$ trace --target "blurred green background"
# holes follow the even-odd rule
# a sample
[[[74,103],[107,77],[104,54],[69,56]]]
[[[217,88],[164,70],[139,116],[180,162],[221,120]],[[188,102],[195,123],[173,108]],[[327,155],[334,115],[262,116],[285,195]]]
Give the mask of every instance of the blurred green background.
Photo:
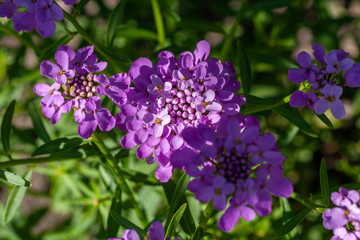
[[[359,61],[360,13],[360,0],[260,0],[255,1],[200,0],[196,1],[182,0],[130,0],[126,1],[106,0],[90,0],[79,13],[79,4],[74,8],[65,8],[71,14],[78,14],[76,18],[92,42],[88,43],[68,19],[57,23],[56,36],[43,40],[35,32],[14,33],[11,21],[0,18],[0,119],[4,118],[5,111],[12,100],[17,100],[11,126],[10,151],[13,159],[28,159],[35,150],[49,140],[67,137],[76,138],[78,128],[70,114],[64,115],[58,124],[52,126],[40,111],[40,98],[31,89],[38,82],[52,82],[42,77],[39,71],[40,61],[47,59],[52,60],[58,45],[66,44],[75,49],[95,43],[97,44],[95,51],[101,49],[104,54],[97,52],[99,59],[110,63],[105,73],[109,76],[128,69],[132,61],[140,57],[146,57],[156,62],[159,51],[164,49],[172,51],[177,55],[183,51],[194,51],[197,42],[205,38],[212,46],[210,56],[234,63],[240,81],[240,70],[247,56],[251,72],[251,95],[268,99],[279,99],[290,94],[298,88],[287,79],[287,69],[296,66],[296,56],[301,50],[311,52],[311,42],[322,43],[326,50],[344,48],[355,61]],[[121,195],[121,202],[118,206],[118,213],[143,228],[154,219],[162,221],[167,217],[168,205],[163,188],[153,177],[155,167],[137,159],[134,151],[121,151],[120,142],[122,134],[117,128],[103,135],[106,144],[122,163],[122,169],[129,185],[134,191],[140,208],[146,212],[146,219],[141,219],[134,211],[134,202],[118,190],[115,178],[105,160],[100,158],[96,146],[86,141],[81,141],[75,150],[79,155],[60,156],[61,160],[36,165],[25,197],[10,221],[0,227],[0,239],[106,239],[111,232],[113,237],[120,237],[125,228],[121,227],[116,235],[118,224],[108,220],[111,203]],[[307,109],[300,109],[301,115],[311,126],[318,137],[309,136],[278,114],[270,110],[254,113],[260,120],[263,133],[271,131],[277,136],[280,151],[286,156],[285,175],[293,182],[295,192],[307,198],[320,191],[319,172],[321,159],[325,158],[328,169],[329,187],[359,181],[360,125],[360,91],[356,89],[346,89],[342,97],[347,113],[346,119],[340,121],[328,116],[334,126],[332,130]],[[231,233],[222,233],[216,226],[219,212],[211,218],[205,231],[206,239],[270,239],[270,235],[281,229],[283,214],[279,199],[273,198],[273,214],[264,218],[257,217],[253,222],[240,221]],[[332,236],[331,232],[323,228],[321,214],[313,210],[306,218],[286,239],[328,239]],[[0,219],[4,219],[6,203],[14,186],[0,179]],[[196,202],[190,192],[185,192],[196,224],[205,206]],[[288,202],[294,215],[305,207],[291,198]],[[23,176],[29,165],[10,167],[7,170]],[[115,114],[118,110],[109,102],[108,106]],[[8,160],[6,155],[0,155],[0,163]],[[160,16],[154,9],[154,4],[158,5]],[[178,180],[180,173],[175,173],[174,182]],[[113,224],[115,230],[109,231],[109,225]],[[156,16],[162,18],[162,23],[155,20]],[[185,238],[186,234],[181,231],[180,236]],[[252,105],[245,104],[244,110]]]

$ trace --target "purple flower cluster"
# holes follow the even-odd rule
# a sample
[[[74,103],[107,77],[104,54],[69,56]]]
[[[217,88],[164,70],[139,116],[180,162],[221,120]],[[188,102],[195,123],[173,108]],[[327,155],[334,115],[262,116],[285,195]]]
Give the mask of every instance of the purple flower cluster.
[[[56,27],[55,21],[61,21],[63,18],[63,10],[52,0],[5,0],[0,2],[0,17],[4,17],[11,18],[14,25],[14,29],[18,32],[22,30],[27,31],[31,31],[36,29],[39,34],[44,38],[50,37],[54,35]],[[77,0],[63,0],[65,4],[70,5],[75,4]],[[19,7],[24,7],[26,11],[17,11]]]
[[[117,125],[120,130],[128,131],[121,141],[123,148],[130,149],[139,145],[137,152],[138,158],[145,159],[150,164],[156,161],[159,165],[154,176],[162,182],[167,182],[172,175],[173,167],[169,160],[172,152],[185,147],[184,141],[181,133],[185,127],[191,126],[195,127],[201,124],[206,124],[212,128],[216,127],[221,118],[239,113],[241,105],[245,102],[245,97],[235,94],[240,88],[240,82],[234,79],[236,71],[230,62],[223,63],[217,58],[208,58],[211,46],[205,41],[200,41],[193,53],[187,51],[182,53],[177,60],[171,52],[163,51],[158,56],[158,62],[156,66],[148,58],[139,58],[132,63],[129,71],[129,75],[134,85],[128,92],[128,103],[121,107],[121,111],[117,116]]]
[[[151,240],[170,240],[170,238],[168,237],[164,239],[165,235],[165,231],[163,225],[160,223],[162,222],[154,221],[151,226],[148,230],[148,239]],[[140,238],[136,231],[131,229],[126,229],[128,230],[125,230],[121,238],[122,239],[115,238],[111,238],[107,240],[140,240]],[[175,240],[183,240],[181,239],[172,239]]]
[[[119,106],[123,105],[127,100],[126,94],[130,84],[130,78],[124,73],[117,74],[108,78],[103,74],[97,75],[93,73],[106,69],[107,62],[99,62],[95,54],[93,54],[94,47],[90,46],[79,49],[76,53],[68,46],[60,46],[55,54],[55,63],[45,60],[40,65],[40,71],[42,75],[55,81],[51,86],[41,83],[35,85],[34,90],[36,94],[43,97],[41,101],[42,111],[46,117],[51,119],[51,123],[54,124],[60,120],[61,114],[69,112],[72,107],[74,114],[75,122],[80,124],[78,130],[79,135],[84,138],[89,138],[98,125],[101,131],[110,131],[115,125],[115,119],[107,109],[101,106],[101,100],[98,95],[106,95]]]
[[[324,48],[321,44],[313,44],[313,55],[319,64],[313,64],[310,55],[304,51],[298,54],[297,61],[301,68],[291,68],[288,72],[288,79],[294,83],[303,83],[302,90],[298,90],[293,93],[290,98],[290,106],[298,108],[307,106],[317,114],[322,114],[330,108],[331,111],[335,118],[339,119],[343,119],[346,115],[344,107],[340,99],[339,99],[343,92],[342,86],[355,87],[360,87],[360,64],[354,64],[353,60],[348,58],[349,54],[342,50],[332,50],[326,55]],[[341,75],[342,71],[345,71],[343,81]]]
[[[254,220],[256,213],[264,217],[272,212],[272,204],[271,195],[285,197],[289,197],[293,191],[292,183],[283,177],[283,169],[282,164],[285,158],[278,150],[275,136],[270,133],[260,135],[259,121],[253,116],[244,117],[239,114],[233,117],[220,119],[216,130],[202,123],[196,127],[188,127],[183,130],[181,135],[189,148],[177,150],[171,155],[170,160],[173,166],[185,170],[188,175],[195,178],[188,186],[190,190],[195,193],[195,198],[202,202],[213,201],[214,208],[220,211],[225,211],[217,224],[222,231],[231,231],[241,217],[248,221]],[[229,195],[231,198],[227,206]]]
[[[325,228],[329,230],[333,230],[334,235],[330,240],[356,240],[360,239],[360,197],[359,193],[355,190],[348,190],[344,188],[340,188],[339,192],[333,192],[331,195],[331,199],[336,207],[325,210],[322,216],[323,220],[323,224]]]

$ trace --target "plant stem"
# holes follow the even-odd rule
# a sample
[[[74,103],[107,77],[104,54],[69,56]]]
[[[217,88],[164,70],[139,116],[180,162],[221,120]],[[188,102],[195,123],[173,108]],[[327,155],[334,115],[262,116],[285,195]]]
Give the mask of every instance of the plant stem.
[[[158,41],[162,49],[163,48],[165,47],[165,30],[161,12],[159,4],[157,0],[151,0],[151,2],[153,10],[156,26],[158,34]]]
[[[232,42],[234,39],[237,28],[241,21],[245,12],[247,6],[248,0],[243,0],[240,8],[237,13],[236,17],[229,34],[226,37],[222,50],[221,49],[220,59],[224,60],[225,59],[226,59],[228,53],[231,47]]]
[[[191,240],[198,239],[202,239],[203,231],[203,229],[206,229],[206,226],[208,221],[212,215],[214,211],[213,203],[211,200],[207,205],[200,218],[199,224],[198,225],[191,239]]]
[[[40,55],[40,50],[33,42],[26,39],[22,37],[21,36],[19,33],[12,29],[7,28],[6,26],[1,23],[0,24],[0,31],[4,32],[4,33],[13,37],[20,41],[21,43],[30,48],[33,49],[36,54],[36,55]]]
[[[92,135],[91,138],[107,161],[108,163],[115,173],[115,175],[120,185],[121,189],[123,189],[125,193],[129,196],[131,200],[134,204],[135,211],[142,222],[147,223],[147,221],[146,216],[144,212],[139,206],[139,202],[136,196],[126,181],[123,174],[118,165],[119,163],[118,159],[115,158],[111,153],[104,143],[99,135],[99,133],[95,131]]]

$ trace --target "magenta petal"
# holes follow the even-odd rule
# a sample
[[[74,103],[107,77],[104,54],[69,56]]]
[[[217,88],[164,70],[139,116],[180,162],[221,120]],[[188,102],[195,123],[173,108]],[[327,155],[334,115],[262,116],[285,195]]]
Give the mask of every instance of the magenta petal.
[[[283,197],[289,198],[290,196],[293,192],[293,187],[291,181],[287,179],[283,178],[270,178],[267,185],[268,185],[268,190],[274,195],[280,197],[280,196]]]
[[[215,195],[213,201],[213,205],[215,209],[221,211],[225,209],[227,204],[227,200],[226,195]]]
[[[170,157],[170,161],[172,165],[176,168],[181,168],[185,166],[187,164],[196,160],[197,155],[193,150],[186,148],[185,149],[179,150],[174,151]]]
[[[154,132],[153,133],[154,137],[160,137],[162,134],[164,129],[164,125],[160,124],[155,124],[154,128]]]
[[[51,20],[56,21],[61,21],[63,18],[63,12],[61,8],[57,5],[56,4],[52,4],[50,8],[49,8]]]
[[[323,224],[326,229],[331,230],[340,227],[345,226],[348,221],[346,218],[344,209],[343,209],[336,207],[334,208],[326,209],[322,216],[323,220]]]
[[[50,123],[53,124],[57,123],[60,119],[61,118],[61,114],[60,111],[55,111],[52,117],[51,116],[51,120]]]
[[[50,86],[46,84],[40,83],[38,84],[36,84],[33,88],[34,92],[39,96],[44,96],[49,94],[51,90]]]
[[[14,25],[14,29],[18,32],[22,30],[27,31],[27,32],[32,31],[35,27],[36,23],[34,14],[29,12],[18,12],[14,15],[16,16],[13,16],[12,21]]]
[[[203,40],[198,43],[197,42],[197,47],[194,51],[195,59],[195,63],[206,60],[209,55],[210,51],[210,44],[206,41]]]
[[[336,100],[330,103],[329,104],[331,111],[335,118],[340,119],[341,119],[345,118],[346,114],[344,106],[341,101],[342,100],[337,99]]]
[[[86,114],[85,118],[80,124],[78,128],[78,132],[81,137],[86,139],[90,137],[95,130],[97,126],[97,122],[95,118],[92,114]]]
[[[152,240],[164,240],[165,233],[163,225],[160,222],[156,221],[154,222],[153,222],[151,227],[148,230],[149,239]]]
[[[294,83],[300,83],[305,81],[307,77],[306,74],[306,72],[302,69],[292,68],[288,70],[288,79]]]
[[[67,70],[69,66],[69,56],[66,51],[58,50],[55,54],[55,60],[56,64],[62,68],[63,70]]]
[[[228,232],[232,230],[238,221],[240,217],[240,209],[236,207],[232,206],[230,206],[221,217],[219,221],[218,222],[219,229],[225,232]]]
[[[135,135],[135,133],[133,130],[132,132],[128,132],[125,136],[124,135],[121,141],[121,143],[122,147],[126,149],[130,149],[134,148],[137,144],[134,139]]]
[[[123,234],[121,240],[136,240],[140,240],[140,238],[135,230],[130,229],[126,229]],[[121,239],[113,239],[115,240],[119,240]],[[107,239],[110,240],[112,239]]]
[[[41,110],[45,117],[50,119],[53,115],[55,111],[54,107],[52,106],[47,107],[49,106],[47,106],[43,106]]]
[[[297,57],[297,61],[299,65],[303,68],[310,68],[312,66],[311,57],[307,52],[303,51],[299,53]]]
[[[57,79],[56,78],[60,70],[60,68],[55,64],[47,60],[41,62],[40,67],[40,71],[43,76],[53,79]]]
[[[97,110],[95,115],[96,119],[98,122],[100,130],[105,131],[109,131],[114,128],[115,124],[115,119],[111,114],[109,110],[105,108],[101,108]]]
[[[329,104],[326,98],[324,97],[320,99],[316,101],[316,102],[314,106],[314,110],[316,114],[322,114],[329,108]]]
[[[37,22],[36,25],[36,29],[39,34],[44,38],[47,38],[53,36],[55,33],[56,28],[56,24],[51,20],[50,20],[43,23]]]
[[[176,150],[180,148],[183,145],[184,141],[182,137],[178,135],[176,135],[171,139],[170,143],[171,147],[172,150]]]
[[[159,167],[156,169],[155,176],[160,182],[169,182],[167,181],[171,178],[172,174],[172,166],[166,167],[157,166]]]
[[[76,64],[80,65],[85,62],[88,58],[93,52],[94,50],[94,46],[89,46],[81,48],[76,52],[75,58],[74,60]]]
[[[15,14],[17,10],[17,6],[15,5],[11,2],[5,2],[1,4],[0,5],[0,17],[3,17],[12,18],[14,14]]]
[[[148,157],[154,150],[151,146],[150,148],[146,143],[144,143],[137,149],[136,154],[139,159],[143,159]]]

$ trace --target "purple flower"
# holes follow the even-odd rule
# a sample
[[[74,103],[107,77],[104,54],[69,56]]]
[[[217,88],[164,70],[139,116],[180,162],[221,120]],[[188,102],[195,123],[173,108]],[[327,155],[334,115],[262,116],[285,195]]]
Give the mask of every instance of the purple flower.
[[[298,64],[302,67],[301,69],[293,68],[289,69],[288,74],[288,79],[294,83],[300,83],[306,81],[304,80],[309,80],[309,82],[314,82],[316,77],[315,74],[320,71],[319,70],[317,66],[312,65],[312,63],[311,58],[309,54],[303,51],[298,54],[297,59]]]
[[[360,63],[355,63],[353,66],[344,73],[345,84],[346,86],[355,88],[356,87],[360,87]]]
[[[359,86],[358,81],[360,74],[359,65],[353,64],[353,60],[348,58],[349,54],[342,50],[331,50],[327,55],[322,45],[313,43],[313,53],[316,60],[320,63],[318,67],[312,65],[310,55],[305,52],[300,53],[297,58],[298,62],[302,69],[289,68],[288,79],[295,83],[300,83],[304,82],[299,90],[296,91],[291,95],[289,104],[293,107],[299,108],[307,106],[317,114],[322,114],[329,108],[336,119],[343,119],[346,113],[343,104],[339,98],[342,93],[342,86],[356,87]],[[345,71],[344,76],[344,81],[341,80],[342,76],[341,71]]]
[[[340,188],[339,193],[335,192],[331,194],[331,199],[336,207],[325,210],[322,216],[323,220],[323,224],[325,228],[329,230],[333,230],[334,236],[330,239],[353,239],[355,240],[360,238],[360,213],[359,202],[360,198],[359,193],[355,190],[348,190],[344,188]]]
[[[324,58],[325,62],[327,65],[326,69],[327,73],[337,73],[337,72],[349,69],[353,64],[354,61],[352,59],[348,59],[349,53],[347,53],[343,50],[331,50]]]
[[[42,107],[42,112],[44,115],[46,117],[50,119],[51,119],[51,124],[55,124],[56,123],[60,120],[61,116],[62,113],[66,113],[70,111],[71,106],[69,101],[67,101],[65,102],[63,97],[60,95],[55,95],[54,94],[52,103],[48,105]]]
[[[80,123],[78,131],[80,136],[84,138],[89,138],[98,125],[101,131],[109,131],[115,126],[115,119],[106,108],[101,107],[101,101],[97,94],[102,95],[106,95],[120,107],[127,102],[127,93],[130,83],[129,77],[125,73],[117,74],[107,79],[103,73],[99,76],[94,73],[87,63],[96,64],[97,58],[93,53],[94,47],[90,46],[79,49],[76,53],[69,46],[60,46],[55,54],[55,63],[45,60],[40,65],[40,71],[42,75],[55,80],[55,83],[50,86],[46,84],[36,84],[33,89],[38,95],[43,97],[41,104],[46,108],[46,115],[49,119],[53,114],[47,109],[53,107],[54,97],[61,96],[74,111],[75,122]],[[100,65],[104,66],[102,61]],[[53,119],[52,122],[58,122]],[[55,104],[59,107],[61,105]]]
[[[245,102],[245,97],[234,94],[241,88],[239,83],[235,78],[235,70],[231,63],[222,64],[218,59],[213,58],[207,59],[210,52],[210,45],[205,41],[200,41],[193,53],[187,51],[182,53],[177,60],[171,52],[163,51],[158,56],[158,62],[156,66],[147,58],[139,58],[133,62],[129,71],[130,78],[134,85],[127,93],[128,103],[125,111],[121,111],[117,116],[117,125],[120,129],[129,131],[121,141],[122,146],[127,149],[140,145],[137,150],[137,157],[144,158],[150,164],[156,161],[158,165],[155,175],[161,182],[167,182],[171,176],[173,168],[168,158],[174,150],[186,148],[181,133],[185,126],[197,126],[205,123],[214,129],[222,118],[237,114],[240,110],[240,106]]]
[[[317,100],[314,106],[314,111],[318,114],[323,114],[330,107],[331,111],[335,118],[339,119],[343,119],[345,117],[346,113],[345,114],[345,109],[342,103],[339,99],[343,91],[343,89],[339,86],[331,86],[330,84],[326,84],[319,92],[325,96]]]
[[[283,172],[282,162],[286,159],[277,149],[275,135],[268,133],[260,137],[259,121],[250,115],[246,118],[239,114],[232,117],[221,119],[216,129],[201,124],[196,127],[186,127],[181,134],[186,144],[187,148],[178,149],[171,154],[170,161],[175,168],[181,168],[190,176],[196,178],[188,184],[190,191],[194,192],[197,199],[202,202],[213,201],[214,208],[220,211],[226,210],[217,224],[222,231],[230,231],[238,221],[240,217],[248,221],[254,219],[255,215],[265,216],[271,213],[271,195],[285,197],[289,197],[293,191],[292,183],[283,177]],[[226,208],[229,195],[230,197],[230,206]]]
[[[6,0],[1,3],[0,6],[0,17],[3,17],[12,18],[16,12],[18,7],[13,3],[13,0]]]
[[[165,236],[165,231],[163,225],[160,223],[162,222],[154,221],[151,226],[148,230],[148,238],[146,239],[153,240],[164,240]],[[121,239],[113,238],[107,239],[110,240],[140,240],[139,236],[135,230],[128,229],[124,231],[124,232]],[[165,240],[172,240],[168,237],[167,236]],[[183,240],[181,239],[172,239],[175,240]]]
[[[36,17],[37,22],[44,23],[44,22],[53,21],[61,21],[63,18],[63,12],[62,10],[57,4],[53,3],[53,0],[38,0],[37,3],[37,7],[38,7],[35,15]]]
[[[111,114],[109,110],[103,107],[101,107],[101,101],[100,97],[96,96],[93,97],[89,98],[88,100],[85,104],[85,109],[86,113],[84,118],[81,122],[79,126],[78,131],[79,135],[83,138],[89,138],[91,135],[95,130],[98,125],[101,131],[110,131],[115,125],[115,119]]]

